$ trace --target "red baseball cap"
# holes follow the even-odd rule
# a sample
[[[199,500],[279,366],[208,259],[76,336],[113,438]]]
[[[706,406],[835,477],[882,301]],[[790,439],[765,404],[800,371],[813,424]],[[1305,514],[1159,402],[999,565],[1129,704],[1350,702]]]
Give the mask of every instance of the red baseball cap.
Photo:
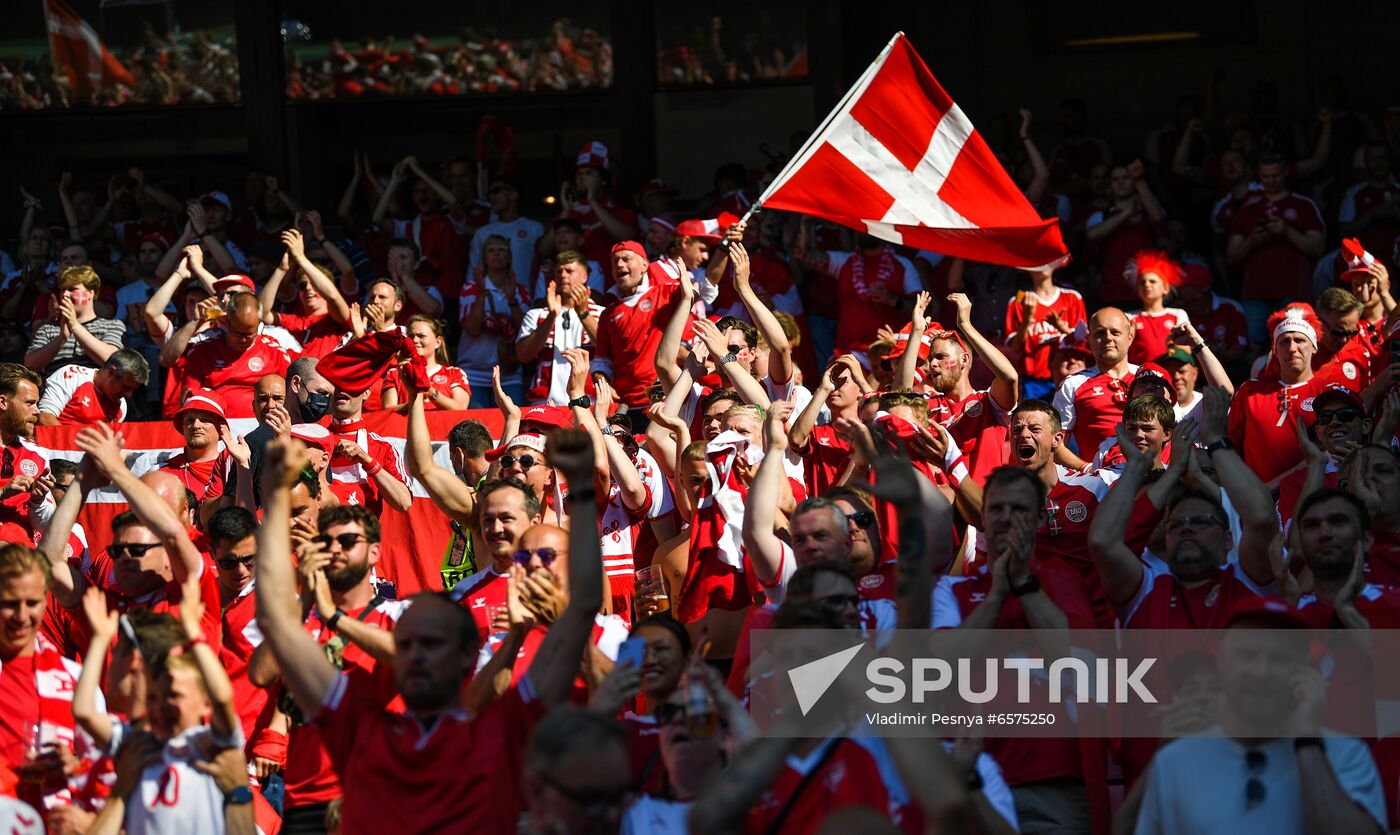
[[[677,224],[674,231],[678,237],[693,237],[715,245],[723,238],[724,228],[720,226],[718,220],[687,219]]]
[[[296,438],[311,446],[317,447],[323,450],[328,454],[333,454],[337,441],[336,437],[323,425],[311,423],[293,424],[289,433],[291,437]]]
[[[249,276],[241,274],[229,274],[214,280],[213,285],[216,291],[222,291],[237,286],[245,287],[249,292],[256,292],[256,287],[253,281]]]
[[[1322,401],[1334,399],[1342,399],[1349,405],[1359,409],[1364,413],[1366,409],[1365,404],[1359,394],[1344,386],[1334,384],[1313,397],[1313,407],[1315,411]]]
[[[645,249],[641,243],[629,240],[617,243],[611,249],[610,254],[614,255],[622,251],[630,251],[642,258],[644,260],[648,260]]]
[[[216,415],[220,422],[227,424],[226,411],[226,405],[223,397],[213,390],[200,388],[191,390],[173,417],[173,421],[177,430],[182,430],[181,417],[184,413],[192,411],[203,411]]]
[[[1238,600],[1232,608],[1225,628],[1231,628],[1243,619],[1253,619],[1261,621],[1270,621],[1278,626],[1286,628],[1307,629],[1310,625],[1296,608],[1281,599],[1249,595]]]
[[[567,406],[536,405],[528,407],[522,411],[520,422],[522,426],[531,423],[553,428],[567,428],[573,426],[572,410]]]
[[[1134,376],[1133,385],[1144,379],[1157,380],[1168,392],[1167,399],[1175,405],[1176,399],[1175,387],[1170,375],[1162,366],[1150,362],[1141,365]]]

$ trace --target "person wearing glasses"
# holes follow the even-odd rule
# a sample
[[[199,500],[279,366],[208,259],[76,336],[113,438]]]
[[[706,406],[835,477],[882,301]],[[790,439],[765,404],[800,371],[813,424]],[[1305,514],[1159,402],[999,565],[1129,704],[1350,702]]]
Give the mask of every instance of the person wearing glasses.
[[[407,602],[387,600],[377,593],[371,570],[379,557],[381,535],[378,517],[363,507],[345,505],[321,510],[317,522],[318,535],[297,549],[297,569],[310,610],[302,626],[337,670],[353,675],[384,676],[392,655],[392,630],[407,607]],[[300,827],[321,827],[329,803],[342,796],[341,786],[327,757],[320,732],[284,689],[277,708],[286,714],[289,724],[285,768],[284,825],[295,831],[312,831]],[[254,685],[270,689],[283,673],[271,648],[261,643],[248,662],[248,677]],[[239,553],[257,555],[261,539]],[[285,515],[290,509],[289,489],[282,489]]]
[[[1308,629],[1309,619],[1280,599],[1248,598],[1237,602],[1227,621],[1219,658],[1224,697],[1221,733],[1182,738],[1161,749],[1151,766],[1133,831],[1139,835],[1228,831],[1235,833],[1376,833],[1386,830],[1386,800],[1372,755],[1362,740],[1327,733],[1320,723],[1326,697],[1322,676],[1309,661],[1307,639],[1290,639],[1289,631]],[[1268,655],[1270,662],[1263,666],[1253,660]]]
[[[1368,387],[1375,377],[1383,356],[1383,333],[1373,324],[1361,321],[1363,311],[1361,301],[1342,287],[1331,287],[1318,296],[1314,309],[1323,328],[1318,333],[1318,349],[1312,359],[1313,370],[1318,377],[1359,392]]]
[[[1285,531],[1293,517],[1308,480],[1313,456],[1320,452],[1325,458],[1321,463],[1321,480],[1316,486],[1337,488],[1341,479],[1340,469],[1346,459],[1373,438],[1373,427],[1381,437],[1380,443],[1386,443],[1394,429],[1382,427],[1370,417],[1359,394],[1346,387],[1336,386],[1317,394],[1313,401],[1314,426],[1308,434],[1308,444],[1304,444],[1306,454],[1304,463],[1278,481],[1277,511]]]
[[[478,512],[479,530],[474,533],[474,546],[481,569],[459,581],[448,593],[451,598],[469,611],[478,630],[480,640],[484,643],[492,631],[492,614],[504,608],[507,596],[508,579],[521,538],[527,529],[541,522],[541,505],[537,493],[527,484],[518,478],[502,477],[485,483],[475,494],[475,506]]]

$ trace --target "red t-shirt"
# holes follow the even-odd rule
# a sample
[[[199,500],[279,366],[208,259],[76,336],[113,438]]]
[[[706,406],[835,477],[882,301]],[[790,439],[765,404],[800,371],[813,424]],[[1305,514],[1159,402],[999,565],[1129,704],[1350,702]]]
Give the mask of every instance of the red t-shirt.
[[[1245,274],[1242,295],[1245,299],[1269,301],[1312,297],[1311,287],[1313,260],[1294,247],[1284,234],[1271,237],[1247,255],[1243,265]],[[1291,193],[1272,203],[1262,192],[1250,196],[1232,218],[1229,229],[1231,236],[1249,237],[1260,223],[1279,216],[1300,233],[1326,229],[1323,220],[1313,200]]]
[[[1239,303],[1232,299],[1215,296],[1211,308],[1199,322],[1192,322],[1198,333],[1210,346],[1212,350],[1218,354],[1229,348],[1248,345],[1249,341],[1247,321]]]
[[[277,320],[278,324],[290,332],[304,347],[299,356],[321,358],[337,349],[350,329],[346,324],[338,322],[327,313],[310,316],[293,313],[280,313]]]
[[[223,639],[219,649],[220,660],[229,676],[233,687],[235,705],[238,711],[245,740],[250,752],[259,729],[267,722],[262,716],[269,703],[269,690],[252,685],[248,677],[247,665],[252,654],[263,641],[255,620],[255,606],[254,583],[250,584],[222,610]]]
[[[1086,310],[1083,297],[1074,289],[1055,287],[1052,301],[1039,300],[1031,320],[1022,352],[1021,372],[1029,379],[1048,379],[1052,376],[1050,368],[1050,355],[1062,336],[1062,332],[1048,321],[1050,313],[1056,313],[1064,324],[1071,329],[1087,321]],[[1014,298],[1007,303],[1005,333],[1008,342],[1018,332],[1025,315],[1023,306]]]
[[[1358,394],[1372,382],[1388,357],[1383,348],[1384,339],[1378,328],[1373,323],[1363,322],[1354,336],[1338,351],[1330,357],[1322,358],[1321,351],[1314,355],[1312,363],[1315,376],[1331,384],[1347,388]]]
[[[885,247],[872,254],[858,251],[828,253],[827,273],[836,279],[839,300],[835,354],[865,351],[874,340],[880,327],[886,326],[897,332],[910,318],[905,308],[887,306],[868,300],[869,292],[881,286],[897,299],[909,298],[922,289],[922,282],[915,267],[906,259],[895,254],[892,247]]]
[[[1065,428],[1077,444],[1079,457],[1088,460],[1105,440],[1115,435],[1137,369],[1137,365],[1130,365],[1126,374],[1119,378],[1114,378],[1092,366],[1064,380],[1055,395],[1054,406],[1059,411]]]
[[[1349,223],[1386,205],[1400,202],[1400,182],[1393,177],[1385,185],[1377,186],[1369,182],[1358,183],[1350,188],[1343,197],[1338,216],[1340,222]],[[1364,248],[1384,260],[1400,233],[1400,222],[1394,215],[1389,218],[1374,218],[1366,228],[1358,232],[1357,236]]]
[[[1128,315],[1134,327],[1134,337],[1129,349],[1129,361],[1137,365],[1155,361],[1165,354],[1170,342],[1170,335],[1174,328],[1187,322],[1189,318],[1185,311],[1175,308],[1167,308],[1158,314],[1139,310]]]
[[[462,832],[515,834],[525,804],[521,769],[528,736],[545,712],[536,699],[528,677],[476,716],[459,709],[439,715],[430,732],[413,716],[384,710],[373,689],[358,677],[341,676],[332,687],[316,720],[328,753],[344,789],[343,821],[352,822],[354,832]]]
[[[343,503],[363,506],[376,515],[382,513],[383,503],[378,484],[368,475],[361,464],[339,455],[333,455],[330,462],[328,478],[332,490]],[[350,441],[363,448],[372,461],[380,464],[399,481],[407,485],[407,477],[396,449],[387,440],[375,433],[364,430],[362,421],[354,421],[343,424],[330,423],[329,430],[337,439]]]
[[[1400,534],[1377,531],[1373,531],[1373,545],[1368,552],[1364,568],[1364,575],[1367,582],[1388,586],[1400,586]]]
[[[188,348],[175,367],[182,374],[181,387],[201,387],[215,390],[225,399],[227,418],[253,418],[253,388],[257,381],[267,374],[284,375],[291,361],[285,349],[270,337],[259,334],[248,349],[240,353],[221,338],[212,338],[198,343]]]
[[[431,388],[450,398],[453,389],[462,389],[469,397],[471,389],[464,372],[455,366],[442,366],[430,376]],[[407,403],[409,395],[407,388],[401,382],[398,367],[387,370],[382,387],[386,391],[392,389],[397,392],[400,405]],[[441,409],[436,400],[431,398],[424,398],[424,411],[436,411]]]
[[[0,762],[14,769],[25,764],[40,717],[40,706],[36,682],[33,655],[16,657],[0,665],[0,705],[5,706],[0,712]]]
[[[452,598],[469,611],[479,631],[479,636],[483,643],[487,640],[491,632],[489,613],[493,609],[505,606],[508,584],[508,575],[497,572],[494,565],[489,565],[474,574],[462,579],[450,591]]]
[[[1303,460],[1303,454],[1297,442],[1294,425],[1300,416],[1309,428],[1315,420],[1312,403],[1315,396],[1330,385],[1315,377],[1305,382],[1286,387],[1279,378],[1247,380],[1238,387],[1229,409],[1228,426],[1229,437],[1246,464],[1265,482],[1271,482]]]
[[[310,724],[293,724],[290,728],[284,777],[286,782],[286,807],[329,802],[341,796],[342,790],[338,775],[341,769],[334,763],[331,750],[341,733],[327,734],[323,732],[324,711]],[[371,700],[381,709],[395,701],[391,672],[356,645],[341,639],[343,664],[341,681],[347,681],[347,675],[363,684],[364,698]],[[404,602],[380,601],[370,613],[362,618],[366,607],[348,610],[344,617],[358,619],[384,630],[391,631],[405,607]],[[324,645],[337,636],[324,628],[314,610],[305,622],[305,628],[317,642]]]
[[[804,757],[790,755],[780,773],[749,811],[742,828],[743,833],[769,833],[779,822],[783,832],[816,832],[823,821],[834,809],[853,806],[864,806],[883,816],[892,817],[900,805],[890,797],[881,762],[888,758],[880,741],[857,738],[834,738],[822,743]],[[786,807],[789,811],[781,823],[778,817]],[[794,793],[806,783],[794,800]]]
[[[836,432],[834,427],[828,424],[813,427],[806,447],[799,451],[805,462],[806,472],[806,485],[810,495],[820,495],[837,483],[849,464],[852,452],[851,448]]]
[[[114,402],[105,397],[94,385],[97,369],[75,364],[66,365],[45,381],[44,391],[39,403],[40,412],[55,415],[61,425],[89,426],[99,421],[118,423],[125,419],[127,410],[125,399]]]
[[[187,490],[191,491],[201,503],[209,499],[224,495],[224,480],[226,452],[221,452],[215,458],[203,461],[189,461],[185,453],[181,452],[161,464],[159,469],[168,470],[180,480]]]
[[[613,297],[600,318],[597,329],[593,368],[606,374],[622,402],[632,408],[648,405],[646,389],[656,378],[653,362],[660,342],[663,329],[680,298],[674,293],[679,284],[659,269],[649,269],[643,283],[633,295],[626,299]]]
[[[183,597],[181,584],[173,580],[165,586],[140,600],[128,598],[111,589],[104,589],[109,609],[124,613],[131,611],[149,611],[155,613],[167,613],[178,619],[180,602]],[[206,562],[203,567],[199,583],[205,610],[201,623],[206,638],[211,646],[219,646],[222,640],[221,599],[214,567]],[[90,630],[85,617],[77,617],[75,635],[79,645],[84,648],[88,646],[91,637]]]
[[[1009,438],[1009,413],[998,405],[989,390],[975,392],[955,405],[953,418],[944,425],[963,453],[970,476],[975,483],[982,484],[995,468],[1011,462]]]

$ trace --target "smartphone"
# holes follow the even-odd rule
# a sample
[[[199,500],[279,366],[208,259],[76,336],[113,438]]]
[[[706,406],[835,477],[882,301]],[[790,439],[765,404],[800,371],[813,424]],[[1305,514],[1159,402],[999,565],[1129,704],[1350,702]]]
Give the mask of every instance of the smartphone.
[[[629,638],[619,646],[616,661],[616,666],[620,666],[629,661],[634,668],[640,670],[643,664],[645,656],[645,640],[641,638]]]

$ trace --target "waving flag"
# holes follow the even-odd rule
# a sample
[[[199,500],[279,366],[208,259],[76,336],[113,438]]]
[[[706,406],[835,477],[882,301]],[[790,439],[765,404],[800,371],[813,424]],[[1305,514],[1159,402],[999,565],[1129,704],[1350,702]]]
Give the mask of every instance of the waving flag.
[[[53,60],[66,70],[71,89],[78,95],[88,95],[117,84],[133,86],[137,83],[130,73],[106,48],[93,28],[62,0],[44,0],[44,9]]]
[[[1057,266],[1068,256],[1056,220],[1041,219],[959,107],[940,86],[903,34],[899,32],[757,201],[757,206],[818,216],[888,241],[968,259],[1029,269]]]

